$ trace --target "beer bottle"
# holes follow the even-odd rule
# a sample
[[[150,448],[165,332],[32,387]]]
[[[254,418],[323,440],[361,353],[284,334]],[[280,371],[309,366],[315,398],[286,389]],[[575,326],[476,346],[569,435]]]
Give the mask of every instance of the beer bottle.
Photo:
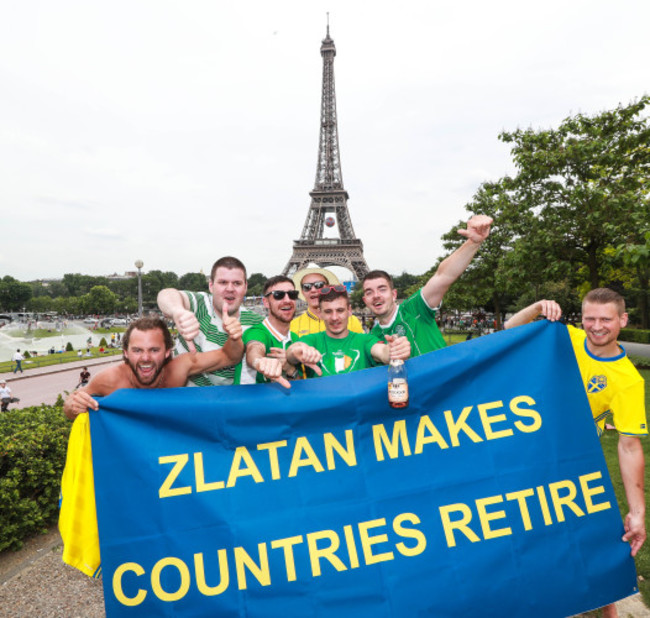
[[[409,400],[407,373],[404,361],[395,359],[391,359],[388,368],[388,401],[390,406],[394,408],[403,408],[408,406]]]

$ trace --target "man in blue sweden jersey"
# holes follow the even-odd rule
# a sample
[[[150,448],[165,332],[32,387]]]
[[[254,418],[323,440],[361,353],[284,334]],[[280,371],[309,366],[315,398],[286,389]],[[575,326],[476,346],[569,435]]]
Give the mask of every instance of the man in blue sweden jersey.
[[[364,302],[377,319],[370,333],[383,340],[386,335],[406,336],[410,340],[412,357],[445,347],[445,343],[436,323],[435,316],[444,295],[452,284],[465,270],[478,250],[481,244],[489,235],[492,218],[485,215],[475,215],[468,220],[467,229],[459,229],[457,232],[468,239],[457,250],[440,263],[435,273],[422,288],[398,305],[396,301],[397,293],[390,275],[384,271],[374,270],[365,275],[362,281]]]
[[[639,437],[647,435],[644,392],[644,380],[629,359],[623,347],[617,341],[620,330],[626,326],[628,319],[623,298],[613,290],[606,288],[599,288],[591,291],[584,297],[582,307],[582,325],[584,330],[568,326],[569,333],[579,369],[599,435],[603,433],[607,422],[611,422],[619,434],[618,449],[619,464],[629,509],[624,521],[625,533],[622,539],[630,543],[632,556],[636,555],[646,539],[644,483],[644,456]],[[517,313],[505,323],[505,329],[528,323],[541,314],[553,322],[561,317],[561,308],[554,300],[540,300]],[[615,604],[603,607],[603,616],[609,618],[618,616]]]

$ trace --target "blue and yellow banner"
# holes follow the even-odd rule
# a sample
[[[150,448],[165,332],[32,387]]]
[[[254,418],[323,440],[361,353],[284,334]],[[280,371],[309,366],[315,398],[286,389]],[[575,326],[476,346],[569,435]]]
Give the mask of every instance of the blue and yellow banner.
[[[357,617],[567,616],[612,602],[635,592],[635,568],[626,543],[622,543],[623,525],[565,326],[537,323],[467,342],[408,361],[410,406],[398,411],[387,405],[387,369],[377,368],[346,375],[295,383],[290,390],[271,385],[171,389],[156,391],[119,391],[101,401],[101,411],[91,414],[92,451],[107,616]]]

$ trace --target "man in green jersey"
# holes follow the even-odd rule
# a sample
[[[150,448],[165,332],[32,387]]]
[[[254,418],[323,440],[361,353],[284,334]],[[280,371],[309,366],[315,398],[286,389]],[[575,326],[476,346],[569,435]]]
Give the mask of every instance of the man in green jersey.
[[[269,313],[262,323],[253,326],[245,331],[243,338],[246,349],[245,353],[247,364],[257,370],[256,379],[257,383],[276,381],[289,389],[290,385],[287,380],[300,377],[300,370],[287,362],[286,350],[289,345],[300,338],[290,330],[290,324],[295,314],[298,293],[291,278],[279,274],[267,280],[263,288],[263,304]]]
[[[351,306],[345,286],[327,286],[321,289],[320,306],[321,317],[325,324],[325,331],[306,335],[287,349],[287,359],[292,365],[305,364],[308,378],[318,376],[320,372],[314,370],[311,365],[318,364],[318,368],[324,376],[346,373],[388,363],[390,359],[406,360],[410,355],[411,347],[407,337],[386,336],[387,344],[379,341],[375,335],[351,332],[348,328],[348,320],[351,313]]]
[[[263,317],[254,312],[241,308],[247,289],[246,269],[243,263],[236,258],[228,256],[216,261],[212,267],[209,284],[210,293],[200,292],[181,291],[171,288],[161,290],[158,295],[158,306],[165,316],[173,319],[179,334],[175,350],[176,355],[195,350],[202,352],[219,349],[224,345],[228,337],[223,327],[222,308],[227,303],[229,315],[238,317],[244,331],[250,326],[262,322]],[[186,385],[190,386],[228,385],[235,382],[236,366],[230,366],[211,372],[205,372],[191,377]],[[237,375],[241,377],[241,383],[254,383],[256,371],[247,366],[245,356],[241,362],[242,367],[237,369]]]
[[[457,250],[440,263],[435,273],[423,287],[400,304],[396,303],[397,293],[390,275],[384,271],[376,270],[369,272],[362,280],[364,302],[376,318],[376,322],[370,332],[380,339],[385,339],[387,335],[407,336],[411,344],[411,355],[414,357],[445,347],[445,343],[435,321],[435,316],[444,295],[452,284],[465,270],[483,242],[489,234],[492,218],[485,215],[474,215],[468,220],[467,229],[459,229],[457,232],[468,239]]]

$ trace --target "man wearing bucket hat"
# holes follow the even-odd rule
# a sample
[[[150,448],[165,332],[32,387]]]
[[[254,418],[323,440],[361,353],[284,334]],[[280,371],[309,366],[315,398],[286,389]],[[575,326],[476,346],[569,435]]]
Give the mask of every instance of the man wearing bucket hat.
[[[319,305],[320,290],[325,286],[340,286],[341,283],[334,273],[326,269],[311,267],[297,271],[292,277],[296,288],[299,292],[299,298],[306,301],[308,305],[306,312],[291,321],[291,331],[302,337],[308,334],[325,331],[325,324],[321,317]],[[363,328],[358,318],[351,314],[348,320],[348,330],[352,332],[363,333]]]

